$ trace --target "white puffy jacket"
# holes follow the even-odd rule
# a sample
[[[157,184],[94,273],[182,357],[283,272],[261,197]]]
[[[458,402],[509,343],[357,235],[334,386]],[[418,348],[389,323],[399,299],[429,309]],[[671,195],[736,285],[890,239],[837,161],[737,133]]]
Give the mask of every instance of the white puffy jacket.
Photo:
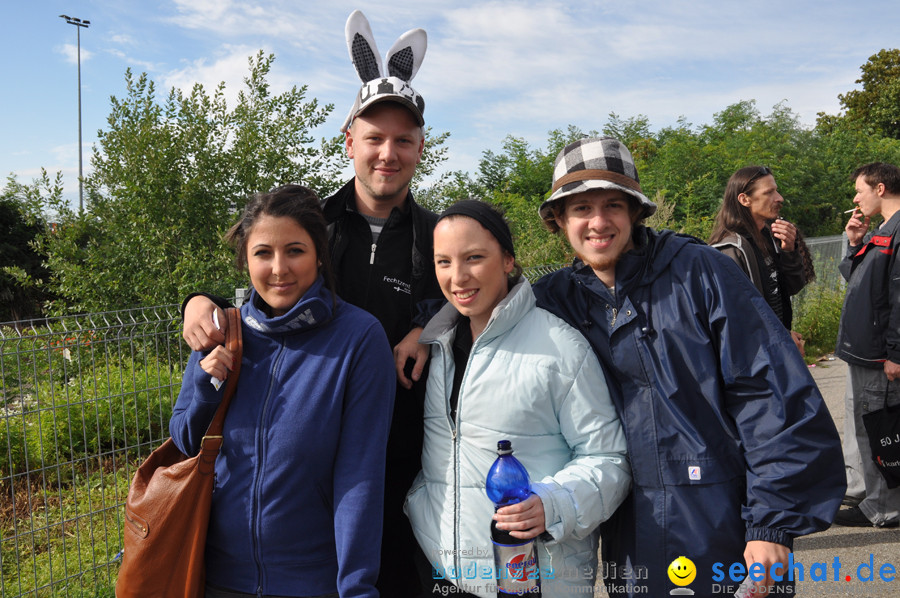
[[[536,306],[530,284],[523,279],[495,309],[483,333],[475,339],[459,392],[456,421],[451,421],[449,403],[454,371],[452,344],[458,313],[449,303],[427,325],[419,341],[432,344],[425,408],[425,436],[422,469],[410,490],[405,506],[418,542],[436,570],[470,593],[493,598],[494,562],[489,529],[494,508],[485,491],[485,477],[495,458],[498,439],[510,439],[516,457],[524,464],[532,480],[532,489],[543,501],[547,532],[539,537],[538,550],[544,598],[577,595],[580,586],[593,586],[597,573],[597,526],[611,515],[628,493],[631,481],[624,434],[610,398],[600,364],[583,335],[557,317]]]

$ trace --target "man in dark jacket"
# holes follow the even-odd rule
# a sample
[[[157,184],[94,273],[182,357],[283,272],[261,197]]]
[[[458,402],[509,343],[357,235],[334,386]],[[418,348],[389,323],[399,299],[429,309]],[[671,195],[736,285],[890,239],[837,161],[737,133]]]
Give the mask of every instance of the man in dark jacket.
[[[640,222],[657,208],[642,192],[632,157],[625,146],[613,138],[587,138],[566,146],[555,161],[553,193],[540,209],[541,217],[552,232],[564,231],[578,257],[571,266],[545,276],[533,288],[540,304],[583,332],[607,370],[611,392],[624,427],[634,479],[633,492],[613,518],[601,526],[607,590],[611,595],[662,596],[690,589],[696,596],[733,595],[742,578],[733,579],[730,565],[746,566],[757,586],[779,584],[779,596],[793,593],[786,569],[793,538],[828,528],[845,490],[838,434],[821,396],[789,334],[751,282],[730,259],[694,238],[644,227]],[[681,556],[691,562],[686,572]]]
[[[838,268],[848,283],[839,329],[836,355],[848,363],[848,390],[845,400],[844,454],[847,470],[848,487],[856,487],[861,478],[864,493],[858,505],[838,511],[834,523],[847,526],[896,527],[900,518],[900,488],[889,489],[871,458],[871,449],[861,415],[900,402],[900,389],[889,383],[900,376],[900,262],[897,258],[900,244],[900,169],[893,165],[872,162],[857,169],[850,177],[855,184],[857,207],[845,228],[849,244],[847,254]],[[877,228],[867,235],[870,219],[880,214],[885,221]]]
[[[356,10],[348,20],[346,32],[352,60],[363,84],[342,128],[348,157],[353,161],[355,177],[321,204],[330,230],[330,256],[337,279],[337,290],[342,299],[373,314],[383,326],[393,349],[399,377],[386,456],[384,515],[380,575],[376,585],[383,598],[414,598],[422,593],[412,556],[419,550],[402,507],[405,496],[421,466],[423,429],[424,378],[420,383],[429,350],[417,341],[429,313],[435,311],[432,301],[443,301],[434,273],[432,232],[438,216],[416,204],[409,186],[424,149],[424,99],[408,85],[419,67],[425,50],[424,31],[415,29],[402,36],[410,45],[396,44],[386,59],[390,73],[381,73],[381,64],[367,20]],[[213,325],[214,305],[206,295],[189,297],[184,306],[184,337],[193,350],[207,349],[224,341],[224,334]],[[393,51],[404,60],[390,60]],[[218,300],[221,308],[228,301]]]

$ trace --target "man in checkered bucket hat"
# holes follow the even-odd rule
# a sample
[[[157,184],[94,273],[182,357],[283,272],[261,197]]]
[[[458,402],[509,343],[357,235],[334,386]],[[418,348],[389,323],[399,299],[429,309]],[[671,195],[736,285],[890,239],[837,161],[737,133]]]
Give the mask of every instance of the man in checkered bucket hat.
[[[779,596],[793,594],[786,567],[794,538],[827,528],[840,504],[845,487],[839,437],[824,402],[792,340],[762,296],[731,260],[693,237],[649,228],[642,223],[657,207],[643,192],[632,155],[624,144],[610,137],[580,139],[564,148],[555,161],[552,192],[538,211],[549,231],[564,233],[576,255],[572,265],[542,278],[533,288],[540,304],[583,332],[607,370],[613,398],[625,429],[634,478],[634,491],[611,519],[601,525],[605,580],[610,595],[733,595],[740,582],[715,577],[714,564],[728,571],[732,562],[763,573],[752,578],[758,592],[776,585]],[[687,585],[666,572],[678,557],[686,557],[695,565],[696,578]]]

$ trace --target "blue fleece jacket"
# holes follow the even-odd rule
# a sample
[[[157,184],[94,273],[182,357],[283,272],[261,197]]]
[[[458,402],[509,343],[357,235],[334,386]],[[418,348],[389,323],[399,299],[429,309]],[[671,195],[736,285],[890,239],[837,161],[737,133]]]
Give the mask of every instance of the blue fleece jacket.
[[[385,450],[393,404],[395,377],[392,356],[383,328],[372,315],[338,299],[335,306],[320,278],[286,315],[270,319],[258,306],[262,303],[255,290],[241,310],[244,348],[238,387],[224,422],[224,443],[216,465],[216,481],[206,551],[207,581],[215,586],[240,592],[285,596],[306,596],[338,592],[342,598],[379,596],[373,585],[378,577],[384,483]],[[181,451],[194,455],[223,395],[198,364],[205,354],[192,353],[170,424],[170,433]]]

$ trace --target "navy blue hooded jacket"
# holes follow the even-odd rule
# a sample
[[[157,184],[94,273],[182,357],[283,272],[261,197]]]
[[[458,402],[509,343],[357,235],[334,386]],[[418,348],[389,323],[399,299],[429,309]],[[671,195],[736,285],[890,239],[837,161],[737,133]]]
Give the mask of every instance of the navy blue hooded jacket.
[[[578,328],[590,342],[608,373],[611,391],[625,431],[634,479],[633,492],[611,520],[600,526],[609,594],[667,595],[675,586],[667,579],[667,566],[680,555],[696,563],[697,577],[689,586],[697,596],[713,595],[714,564],[742,563],[746,541],[763,540],[791,546],[794,537],[828,528],[845,492],[845,478],[839,437],[822,397],[787,331],[746,276],[728,257],[692,238],[634,226],[635,249],[622,255],[617,265],[614,295],[590,269],[577,259],[572,266],[543,277],[534,287],[539,304]],[[649,593],[628,589],[644,585]]]

